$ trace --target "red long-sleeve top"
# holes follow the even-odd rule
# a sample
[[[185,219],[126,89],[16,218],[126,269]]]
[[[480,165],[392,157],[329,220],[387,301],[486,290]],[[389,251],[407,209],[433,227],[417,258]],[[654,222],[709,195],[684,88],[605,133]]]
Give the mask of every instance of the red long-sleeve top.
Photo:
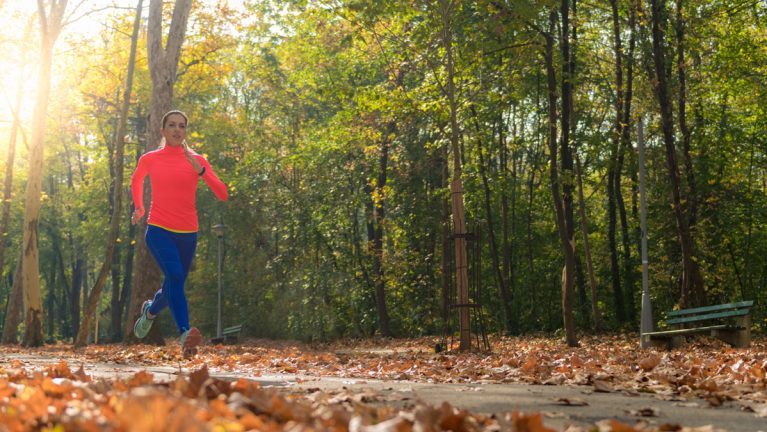
[[[143,207],[143,183],[146,176],[150,177],[152,197],[147,224],[158,226],[174,232],[198,232],[198,220],[196,208],[196,190],[200,176],[217,197],[224,202],[228,199],[227,187],[215,174],[207,160],[199,154],[193,154],[205,171],[202,176],[198,175],[184,155],[183,147],[167,145],[160,149],[148,152],[141,156],[131,180],[132,195],[135,207]]]

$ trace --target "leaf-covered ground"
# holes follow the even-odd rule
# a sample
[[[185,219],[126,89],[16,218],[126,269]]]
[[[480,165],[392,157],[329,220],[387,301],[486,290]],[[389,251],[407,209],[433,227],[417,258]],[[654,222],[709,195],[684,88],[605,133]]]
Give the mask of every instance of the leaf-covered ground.
[[[685,400],[701,397],[714,407],[731,400],[756,416],[767,416],[767,340],[755,339],[750,349],[734,349],[708,338],[671,352],[638,349],[637,337],[604,336],[583,339],[579,348],[566,348],[561,341],[543,337],[502,338],[492,341],[492,353],[434,353],[435,338],[399,340],[361,340],[319,345],[258,340],[248,340],[238,345],[204,346],[193,360],[181,359],[177,340],[164,347],[113,345],[92,346],[75,353],[70,346],[53,345],[34,350],[17,347],[1,347],[0,353],[30,353],[68,360],[39,369],[16,361],[0,371],[0,423],[10,431],[35,430],[194,431],[289,430],[380,431],[499,430],[548,431],[538,413],[505,413],[488,417],[459,410],[446,403],[438,407],[418,403],[402,408],[387,405],[374,394],[328,394],[321,392],[287,394],[246,380],[231,382],[214,379],[208,371],[234,372],[246,376],[281,373],[301,375],[443,383],[531,383],[557,385],[572,384],[587,386],[599,392],[650,393],[661,399]],[[76,360],[87,364],[112,363],[149,366],[177,366],[196,372],[178,377],[174,382],[161,382],[145,371],[127,379],[97,380],[76,369]],[[630,426],[607,420],[594,425],[594,430],[697,430],[676,425],[647,426],[642,424]]]

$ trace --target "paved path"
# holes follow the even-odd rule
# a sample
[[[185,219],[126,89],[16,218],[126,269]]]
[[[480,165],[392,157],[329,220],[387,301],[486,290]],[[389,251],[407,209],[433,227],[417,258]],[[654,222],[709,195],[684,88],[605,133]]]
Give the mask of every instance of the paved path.
[[[644,421],[652,425],[673,424],[690,427],[711,425],[717,429],[733,432],[767,432],[767,420],[742,409],[742,405],[730,401],[717,408],[710,407],[707,401],[699,399],[679,401],[667,400],[644,394],[632,396],[616,392],[607,393],[595,392],[590,387],[576,386],[551,386],[516,384],[433,384],[402,381],[388,381],[304,376],[281,374],[255,376],[211,370],[211,376],[225,380],[247,379],[258,381],[263,387],[273,387],[287,392],[340,391],[360,392],[371,391],[381,396],[379,403],[395,406],[407,406],[420,400],[433,405],[440,405],[444,401],[473,413],[500,414],[515,410],[526,412],[542,412],[546,426],[562,430],[568,425],[590,426],[600,420],[615,419],[628,424]],[[178,375],[192,372],[176,367],[149,367],[111,363],[84,364],[85,373],[96,379],[111,379],[128,377],[142,370],[154,373],[156,381],[167,381],[176,379]],[[15,361],[19,361],[25,369],[41,368],[66,360],[72,368],[78,368],[83,360],[75,356],[67,359],[21,354],[8,354],[0,358],[0,366],[8,370]],[[639,412],[652,413],[652,416],[639,416]],[[566,405],[564,399],[575,405]]]

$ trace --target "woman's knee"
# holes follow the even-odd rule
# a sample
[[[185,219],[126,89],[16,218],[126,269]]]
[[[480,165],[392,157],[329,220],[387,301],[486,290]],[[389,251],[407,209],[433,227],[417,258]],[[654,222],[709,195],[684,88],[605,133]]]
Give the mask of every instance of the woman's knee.
[[[165,276],[167,283],[173,286],[183,286],[184,280],[185,280],[185,276],[184,272],[180,269],[176,270],[168,271]]]

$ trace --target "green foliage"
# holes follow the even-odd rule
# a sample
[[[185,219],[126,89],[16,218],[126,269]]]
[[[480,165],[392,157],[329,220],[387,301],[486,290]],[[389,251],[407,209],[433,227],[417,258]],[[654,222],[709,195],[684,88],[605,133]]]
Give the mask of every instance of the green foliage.
[[[187,286],[192,315],[207,335],[215,332],[218,243],[210,228],[224,222],[224,327],[244,322],[251,335],[319,340],[376,334],[379,327],[375,295],[377,258],[371,243],[375,206],[381,206],[383,284],[392,328],[397,336],[442,333],[443,258],[452,266],[453,246],[443,238],[449,178],[453,155],[446,148],[450,132],[445,84],[447,74],[437,2],[350,1],[333,3],[250,1],[242,12],[217,6],[194,5],[173,103],[190,116],[190,144],[206,157],[230,189],[230,202],[221,205],[204,186],[198,194],[200,229],[198,254]],[[472,284],[485,311],[490,332],[504,329],[495,252],[511,291],[515,332],[554,331],[561,328],[561,273],[563,261],[554,219],[548,169],[546,77],[542,59],[543,34],[553,2],[453,2],[450,10],[467,225],[480,235],[479,257],[470,251]],[[685,9],[687,101],[698,216],[694,230],[707,293],[713,303],[746,298],[765,304],[767,228],[766,170],[767,97],[763,83],[767,72],[767,37],[764,4],[743,9],[721,2],[694,2]],[[84,252],[92,276],[104,250],[103,237],[109,219],[110,148],[125,70],[130,13],[115,15],[111,30],[96,43],[81,41],[78,50],[57,57],[64,70],[51,107],[41,241],[43,284],[62,311],[74,276],[73,263]],[[608,3],[578,4],[575,83],[575,142],[582,162],[587,222],[597,283],[597,300],[609,329],[623,329],[627,323],[617,322],[611,282],[606,190],[616,95],[612,27]],[[671,209],[666,157],[660,139],[660,118],[647,65],[652,63],[647,27],[649,5],[642,4],[634,64],[634,119],[644,118],[647,150],[650,287],[656,310],[668,310],[679,301],[681,254]],[[631,242],[631,275],[620,274],[627,293],[640,303],[637,160],[634,147],[628,150],[621,176]],[[125,171],[129,174],[144,140],[141,124],[149,108],[150,81],[145,60],[138,60]],[[14,269],[24,204],[14,200],[5,271]],[[590,331],[590,306],[581,309],[579,297],[574,303],[580,329]],[[66,316],[53,331],[64,336],[74,320]],[[14,188],[16,198],[23,190],[24,170],[18,168]],[[665,34],[668,53],[676,52],[675,33]],[[579,221],[576,215],[577,254],[583,259]],[[387,151],[385,185],[380,184],[383,149]],[[630,4],[622,2],[618,13],[626,21]],[[758,305],[754,322],[763,322],[764,308]],[[122,237],[129,244],[127,210]],[[674,78],[679,66],[670,59],[669,70]],[[678,19],[669,11],[669,31]],[[495,251],[489,243],[490,230],[496,237]]]

